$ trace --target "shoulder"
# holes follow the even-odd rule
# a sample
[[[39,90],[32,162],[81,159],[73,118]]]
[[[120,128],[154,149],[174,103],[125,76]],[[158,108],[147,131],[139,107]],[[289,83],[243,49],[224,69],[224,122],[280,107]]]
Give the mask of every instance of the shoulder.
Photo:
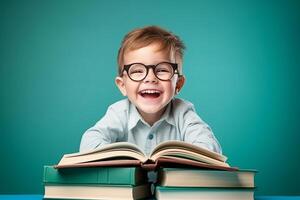
[[[126,122],[128,118],[128,112],[129,106],[130,104],[128,99],[123,99],[112,104],[108,107],[105,115],[99,120],[97,124],[99,125],[100,124],[106,127],[118,127],[118,129],[122,127],[122,131],[123,130],[127,127]]]
[[[120,111],[123,110],[128,110],[129,108],[130,103],[128,99],[126,98],[127,99],[123,99],[116,102],[112,104],[107,108],[110,109],[116,109]]]
[[[178,98],[174,98],[172,101],[172,108],[174,112],[181,112],[179,113],[185,112],[189,110],[195,111],[194,105],[190,102],[186,100]]]
[[[193,104],[190,102],[189,101],[177,98],[176,98],[172,100],[172,111],[173,117],[177,123],[184,125],[183,124],[199,121],[202,121],[199,115],[197,114]]]
[[[123,118],[127,116],[130,105],[130,101],[127,99],[122,99],[124,100],[120,100],[110,105],[107,110],[107,114],[112,114],[117,116],[121,118]]]

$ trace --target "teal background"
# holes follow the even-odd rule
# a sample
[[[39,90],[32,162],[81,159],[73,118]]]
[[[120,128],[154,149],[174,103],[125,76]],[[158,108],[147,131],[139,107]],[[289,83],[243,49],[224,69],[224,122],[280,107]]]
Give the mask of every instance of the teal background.
[[[221,144],[230,164],[242,168],[253,168],[259,171],[256,177],[257,195],[300,195],[300,164],[299,107],[300,38],[300,1],[282,0],[274,1],[236,1],[232,0],[224,1],[183,1],[169,0],[139,1],[135,0],[125,1],[110,0],[102,1],[60,1],[56,0],[38,1],[8,1],[0,1],[0,138],[0,194],[43,194],[42,175],[43,165],[56,164],[63,154],[78,151],[80,139],[83,132],[101,118],[110,104],[122,98],[114,83],[117,51],[124,35],[134,28],[155,24],[169,29],[181,37],[187,46],[184,65],[184,73],[188,81],[179,96],[194,103],[199,115],[210,125]]]

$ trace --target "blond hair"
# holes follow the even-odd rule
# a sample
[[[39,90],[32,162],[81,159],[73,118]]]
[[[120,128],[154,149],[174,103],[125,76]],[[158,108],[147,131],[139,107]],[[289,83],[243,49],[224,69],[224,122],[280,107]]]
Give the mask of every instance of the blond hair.
[[[123,62],[124,58],[124,54],[129,51],[134,50],[148,46],[148,45],[156,43],[160,45],[160,51],[165,51],[175,58],[180,58],[179,62],[182,62],[185,46],[183,42],[181,41],[179,37],[168,31],[164,29],[157,26],[146,26],[148,27],[139,28],[135,29],[127,34],[122,41],[121,46],[118,52],[118,71],[120,75],[124,64]],[[179,70],[182,70],[179,64]]]

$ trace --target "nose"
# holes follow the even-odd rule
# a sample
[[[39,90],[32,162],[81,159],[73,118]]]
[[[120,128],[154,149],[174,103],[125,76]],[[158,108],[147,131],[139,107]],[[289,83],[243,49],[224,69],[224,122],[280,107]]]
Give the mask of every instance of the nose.
[[[151,82],[155,83],[159,81],[158,80],[154,73],[153,69],[151,68],[150,68],[147,75],[144,80],[144,82]]]

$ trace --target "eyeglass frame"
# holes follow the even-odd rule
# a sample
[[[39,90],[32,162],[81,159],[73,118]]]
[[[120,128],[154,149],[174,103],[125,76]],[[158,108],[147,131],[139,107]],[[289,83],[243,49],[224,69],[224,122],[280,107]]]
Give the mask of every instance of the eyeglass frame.
[[[178,70],[178,65],[177,63],[165,62],[161,62],[155,65],[146,65],[142,63],[133,63],[126,65],[123,66],[123,69],[120,75],[121,77],[122,75],[125,70],[129,78],[133,81],[138,82],[143,81],[148,75],[150,67],[152,69],[154,74],[156,78],[162,81],[168,81],[172,79],[175,74],[177,74],[179,78],[180,77],[182,76]],[[161,79],[157,76],[155,72],[155,68],[162,63],[165,63],[170,64],[173,70],[173,74],[172,75],[169,79],[165,80]],[[143,65],[146,69],[147,70],[144,78],[140,80],[136,80],[132,79],[128,72],[129,72],[129,68],[135,64],[139,64]]]

